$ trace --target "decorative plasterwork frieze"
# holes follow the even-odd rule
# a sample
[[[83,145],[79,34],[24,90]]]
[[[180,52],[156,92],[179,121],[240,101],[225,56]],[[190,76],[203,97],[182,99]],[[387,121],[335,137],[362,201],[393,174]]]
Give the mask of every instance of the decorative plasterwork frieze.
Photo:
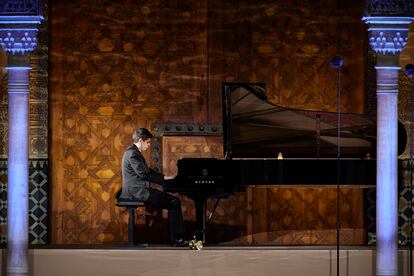
[[[412,7],[413,9],[412,1],[390,0],[365,0],[365,14],[372,16],[382,16],[386,15],[391,16],[397,16],[406,15],[408,16],[412,14]]]
[[[0,2],[0,15],[37,15],[40,13],[41,1],[39,0],[3,0],[1,1]]]
[[[400,53],[404,48],[407,42],[408,36],[409,24],[413,21],[413,17],[381,17],[364,17],[363,19],[368,26],[369,40],[370,45],[374,51],[378,54],[386,55],[389,54],[395,55]]]

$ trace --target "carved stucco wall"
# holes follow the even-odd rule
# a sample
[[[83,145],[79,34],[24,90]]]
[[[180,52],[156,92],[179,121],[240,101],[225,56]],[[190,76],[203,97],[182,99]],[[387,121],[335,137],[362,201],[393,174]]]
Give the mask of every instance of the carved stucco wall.
[[[410,120],[411,112],[414,112],[413,107],[413,91],[412,80],[404,71],[406,64],[414,64],[414,24],[411,23],[408,38],[408,42],[405,48],[400,55],[400,64],[401,68],[399,78],[399,97],[398,102],[399,120],[404,126],[406,130],[406,138],[405,151],[398,157],[403,160],[402,165],[401,177],[399,185],[400,196],[399,201],[399,225],[400,229],[399,234],[399,242],[406,245],[409,241],[410,233],[410,216],[413,212],[410,212],[410,199],[411,195],[410,184],[410,173],[409,164],[411,144],[411,128]]]
[[[7,74],[5,67],[7,64],[7,57],[4,51],[0,50],[0,59],[1,65],[0,63],[1,68],[0,75],[1,84],[0,89],[1,89],[0,98],[0,140],[1,143],[0,148],[0,158],[7,158],[7,133],[8,123],[7,100]]]
[[[202,1],[113,1],[53,1],[51,8],[53,17],[51,21],[51,113],[51,143],[53,195],[52,216],[52,243],[95,243],[120,242],[126,239],[126,215],[120,209],[115,207],[113,196],[121,183],[120,160],[125,149],[131,141],[132,130],[138,126],[150,128],[153,123],[163,121],[204,122],[206,118],[206,10],[206,2]]]
[[[329,65],[329,60],[336,54],[344,55],[344,62],[342,111],[360,113],[364,108],[364,44],[365,26],[361,23],[362,5],[359,1],[349,1],[345,7],[337,7],[337,1],[285,1],[278,3],[271,1],[218,1],[111,1],[107,0],[79,1],[56,0],[51,3],[51,56],[50,87],[52,180],[53,184],[52,229],[54,243],[94,243],[117,242],[125,240],[126,219],[114,205],[113,195],[121,183],[120,160],[125,147],[131,142],[130,134],[136,126],[150,127],[158,122],[193,123],[221,123],[221,81],[266,82],[270,100],[289,107],[336,111],[336,73]]]
[[[404,153],[399,157],[405,159],[409,158],[410,152],[410,113],[413,107],[412,104],[412,81],[409,76],[406,75],[404,71],[406,64],[414,64],[414,24],[410,24],[410,30],[408,36],[408,42],[405,48],[400,55],[400,64],[401,68],[399,80],[399,99],[398,103],[399,117],[400,122],[403,123],[407,131],[407,142]]]
[[[47,159],[48,147],[48,48],[47,25],[43,24],[38,34],[39,44],[34,53],[31,54],[31,65],[32,69],[30,72],[30,130],[29,137],[30,141],[29,148],[29,157],[32,159]],[[4,52],[0,52],[0,78],[1,84],[0,89],[0,143],[0,158],[6,159],[8,150],[7,146],[8,142],[7,136],[8,122],[8,114],[7,76],[5,68],[7,62],[7,58]]]
[[[364,113],[364,97],[365,27],[361,21],[362,9],[362,1],[351,1],[341,2],[329,1],[264,1],[259,4],[255,1],[210,1],[210,31],[209,35],[210,55],[210,83],[210,109],[220,109],[220,85],[222,81],[263,82],[267,85],[267,95],[272,102],[292,108],[335,111],[337,103],[337,83],[335,70],[330,67],[329,62],[335,55],[341,55],[345,61],[342,73],[342,112]]]

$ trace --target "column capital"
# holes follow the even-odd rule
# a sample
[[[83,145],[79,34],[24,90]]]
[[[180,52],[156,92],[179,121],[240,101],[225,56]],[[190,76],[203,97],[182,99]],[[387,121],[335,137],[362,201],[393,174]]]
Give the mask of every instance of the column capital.
[[[369,43],[372,48],[377,54],[384,55],[398,55],[404,48],[407,43],[408,37],[409,25],[414,19],[413,17],[398,16],[366,16],[361,19],[368,25]]]
[[[0,27],[0,44],[6,53],[14,55],[19,54],[24,55],[34,51],[37,45],[37,29],[4,29]]]
[[[24,3],[22,1],[4,0],[0,4],[0,45],[7,54],[18,55],[24,55],[34,51],[37,45],[37,38],[38,26],[43,19],[42,12],[42,0],[25,0]]]

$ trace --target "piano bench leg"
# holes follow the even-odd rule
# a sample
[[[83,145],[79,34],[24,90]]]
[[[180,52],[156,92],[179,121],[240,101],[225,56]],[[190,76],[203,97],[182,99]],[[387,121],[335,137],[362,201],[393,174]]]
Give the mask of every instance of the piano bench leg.
[[[147,243],[139,244],[136,243],[136,233],[135,214],[135,208],[133,207],[129,207],[128,210],[128,246],[135,246],[148,247],[148,245]]]

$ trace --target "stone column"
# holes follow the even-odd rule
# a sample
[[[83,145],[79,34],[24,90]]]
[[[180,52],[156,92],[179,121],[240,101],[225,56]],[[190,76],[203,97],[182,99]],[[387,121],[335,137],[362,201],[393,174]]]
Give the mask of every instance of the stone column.
[[[397,170],[398,164],[397,152],[398,142],[398,134],[397,130],[398,116],[398,74],[400,69],[399,64],[399,54],[403,49],[407,41],[408,31],[408,26],[412,21],[412,17],[383,17],[376,16],[372,17],[364,17],[363,20],[368,24],[369,42],[371,46],[377,55],[376,69],[377,73],[377,194],[376,217],[377,250],[376,259],[376,275],[386,276],[396,276],[398,272],[397,260],[398,256],[398,174]]]
[[[40,17],[34,16],[21,17],[17,16],[0,16],[0,45],[7,54],[8,60],[7,70],[8,74],[8,164],[7,239],[7,275],[12,276],[18,276],[29,275],[28,266],[28,203],[29,181],[29,83],[30,61],[28,54],[34,50],[36,46],[36,41],[37,29],[32,25],[40,23]]]
[[[28,193],[29,189],[28,185],[29,173],[29,86],[29,59],[26,55],[21,58],[27,60],[26,65],[14,65],[12,61],[18,58],[13,56],[8,58],[8,120],[9,125],[8,130],[8,193],[7,216],[8,220],[7,227],[8,263],[7,271],[9,275],[28,275],[27,258],[28,236]]]

